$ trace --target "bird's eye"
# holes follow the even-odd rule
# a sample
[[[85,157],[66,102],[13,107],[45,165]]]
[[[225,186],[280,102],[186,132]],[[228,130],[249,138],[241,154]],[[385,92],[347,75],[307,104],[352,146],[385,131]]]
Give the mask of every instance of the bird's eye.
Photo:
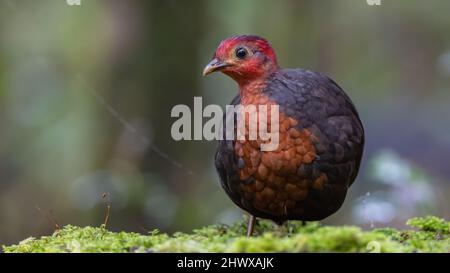
[[[248,53],[246,49],[244,48],[241,47],[237,48],[235,53],[236,57],[240,59],[244,59],[246,57]]]

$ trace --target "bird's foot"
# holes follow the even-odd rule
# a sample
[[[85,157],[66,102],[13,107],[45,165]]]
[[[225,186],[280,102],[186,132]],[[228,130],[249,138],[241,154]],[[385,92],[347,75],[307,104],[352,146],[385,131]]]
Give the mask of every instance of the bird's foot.
[[[297,232],[298,226],[295,222],[289,221],[285,221],[281,223],[277,223],[277,229],[274,231],[281,236],[288,235],[290,235]],[[303,227],[306,226],[307,221],[301,221],[301,225],[299,226]]]
[[[285,221],[279,224],[277,222],[277,227],[275,231],[275,233],[281,236],[283,236],[289,233],[289,221]]]

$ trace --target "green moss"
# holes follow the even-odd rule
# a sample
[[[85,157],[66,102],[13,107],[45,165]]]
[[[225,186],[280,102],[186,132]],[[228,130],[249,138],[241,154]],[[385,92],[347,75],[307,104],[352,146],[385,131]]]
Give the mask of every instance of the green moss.
[[[449,234],[450,232],[450,222],[448,222],[443,219],[433,216],[428,216],[424,218],[413,218],[408,221],[407,220],[407,225],[418,228],[419,229],[425,231],[435,232],[443,234]]]
[[[450,252],[450,223],[440,218],[430,216],[423,218],[414,218],[407,222],[415,230],[399,230],[388,228],[365,231],[358,227],[352,226],[323,226],[316,222],[309,223],[303,226],[297,222],[293,222],[286,226],[279,227],[268,221],[260,221],[255,230],[255,236],[250,238],[244,236],[246,227],[245,220],[238,222],[231,226],[221,225],[214,225],[195,230],[191,234],[181,233],[176,233],[171,236],[160,233],[156,230],[146,235],[124,232],[111,232],[102,227],[77,227],[69,225],[49,236],[44,236],[39,239],[29,238],[16,245],[2,247],[5,252]]]

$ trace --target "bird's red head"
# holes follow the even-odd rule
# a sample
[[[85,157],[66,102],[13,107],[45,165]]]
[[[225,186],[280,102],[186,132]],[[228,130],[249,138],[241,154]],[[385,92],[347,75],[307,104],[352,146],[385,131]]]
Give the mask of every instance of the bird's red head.
[[[222,41],[217,48],[213,58],[203,71],[203,75],[206,75],[216,71],[220,71],[226,74],[238,82],[239,85],[243,85],[254,80],[263,79],[267,77],[278,69],[278,67],[275,53],[268,41],[261,37],[250,35],[241,35],[231,37]]]

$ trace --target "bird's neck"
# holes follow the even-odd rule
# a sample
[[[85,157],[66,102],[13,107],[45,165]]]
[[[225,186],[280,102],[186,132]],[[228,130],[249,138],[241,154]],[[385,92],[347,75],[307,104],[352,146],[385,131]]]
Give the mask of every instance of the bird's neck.
[[[242,104],[257,104],[258,98],[265,96],[264,91],[269,82],[271,75],[267,75],[267,76],[254,79],[246,81],[238,81],[240,94]]]

